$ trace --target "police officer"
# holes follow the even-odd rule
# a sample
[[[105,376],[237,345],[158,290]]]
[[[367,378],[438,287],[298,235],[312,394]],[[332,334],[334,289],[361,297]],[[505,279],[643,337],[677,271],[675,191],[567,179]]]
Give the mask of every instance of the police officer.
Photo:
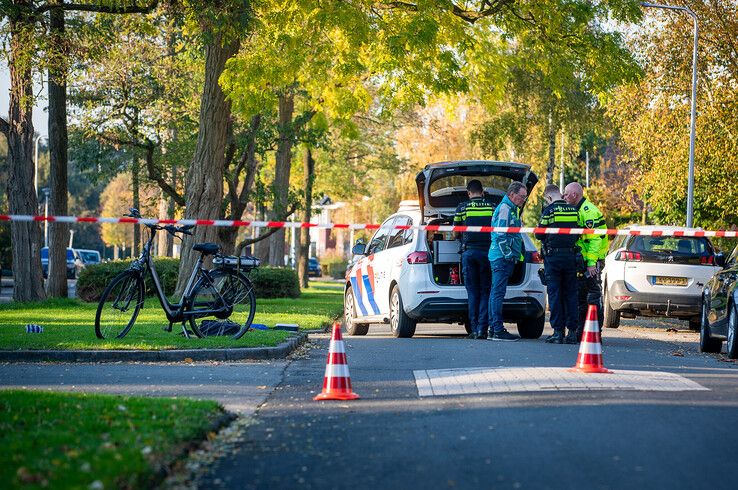
[[[581,339],[589,305],[597,305],[598,321],[600,329],[603,323],[604,315],[602,304],[601,272],[609,245],[609,239],[607,235],[584,234],[579,237],[576,245],[580,247],[584,263],[580,269],[578,298],[579,306],[579,326],[578,335]],[[597,207],[583,196],[583,189],[580,183],[572,182],[566,186],[563,196],[566,202],[575,207],[578,213],[578,227],[593,229],[607,229],[604,217]]]
[[[465,232],[455,234],[461,238],[462,260],[462,274],[468,298],[468,313],[471,332],[468,338],[475,339],[486,339],[489,324],[488,307],[491,283],[491,272],[487,254],[491,240],[489,233],[475,232]],[[467,189],[469,200],[458,205],[454,219],[454,225],[479,226],[490,226],[494,208],[493,204],[484,195],[483,186],[479,180],[475,179],[468,182]]]
[[[575,245],[578,235],[537,233],[536,237],[541,240],[544,257],[544,267],[550,313],[550,323],[555,333],[546,339],[547,343],[564,344],[578,344],[577,332],[578,328],[577,280],[577,259],[579,252]],[[555,185],[548,185],[544,190],[544,197],[545,206],[538,226],[542,228],[577,228],[578,214],[576,209],[564,201],[559,188]],[[567,327],[569,333],[564,336]]]

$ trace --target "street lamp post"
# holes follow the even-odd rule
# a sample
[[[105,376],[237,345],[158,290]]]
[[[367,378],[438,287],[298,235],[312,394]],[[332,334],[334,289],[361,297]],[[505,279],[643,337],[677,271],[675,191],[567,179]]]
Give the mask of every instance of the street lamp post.
[[[687,195],[687,227],[693,227],[694,183],[694,161],[696,122],[696,107],[697,75],[698,19],[696,14],[689,7],[655,4],[644,2],[640,4],[644,7],[684,11],[691,16],[693,20],[693,56],[691,106],[690,125],[690,139],[689,162],[688,186]]]
[[[46,136],[40,135],[36,136],[34,146],[35,146],[34,161],[34,189],[38,197],[38,144],[40,139],[42,138],[46,139]]]

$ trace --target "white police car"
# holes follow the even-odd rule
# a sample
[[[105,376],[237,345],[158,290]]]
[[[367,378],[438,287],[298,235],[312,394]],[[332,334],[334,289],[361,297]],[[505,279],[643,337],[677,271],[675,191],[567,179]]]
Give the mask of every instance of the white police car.
[[[479,179],[493,203],[498,204],[510,183],[515,180],[524,183],[530,192],[538,180],[528,164],[488,161],[456,161],[427,165],[416,177],[419,200],[402,203],[398,212],[388,217],[367,244],[357,243],[352,250],[355,256],[346,274],[344,305],[344,317],[348,335],[366,335],[371,323],[389,323],[394,337],[413,337],[418,322],[443,322],[464,324],[468,333],[467,294],[461,280],[460,242],[453,237],[453,233],[408,228],[419,225],[451,225],[456,207],[468,198],[466,186],[471,179]],[[504,321],[517,323],[518,331],[522,338],[539,338],[544,328],[546,302],[545,289],[538,274],[543,262],[529,236],[523,235],[525,261],[518,264],[509,282],[503,306]]]

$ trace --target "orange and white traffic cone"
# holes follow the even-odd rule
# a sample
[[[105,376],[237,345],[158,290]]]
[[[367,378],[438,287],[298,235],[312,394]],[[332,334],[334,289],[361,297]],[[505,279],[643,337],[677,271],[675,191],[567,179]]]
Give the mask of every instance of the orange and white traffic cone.
[[[590,305],[588,311],[576,364],[570,371],[589,373],[611,373],[613,372],[605,368],[603,364],[601,339],[596,305]]]
[[[329,349],[323,385],[323,389],[321,393],[314,397],[314,400],[352,400],[360,398],[357,394],[353,393],[345,351],[345,346],[342,337],[340,324],[337,321],[333,326],[332,336]]]

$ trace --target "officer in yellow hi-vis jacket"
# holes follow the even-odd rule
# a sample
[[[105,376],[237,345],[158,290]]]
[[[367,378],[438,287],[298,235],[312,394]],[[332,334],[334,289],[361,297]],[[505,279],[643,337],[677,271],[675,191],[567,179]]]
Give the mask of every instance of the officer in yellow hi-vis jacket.
[[[582,335],[588,307],[590,305],[597,305],[598,321],[601,329],[603,322],[603,315],[601,273],[609,246],[609,240],[608,235],[582,234],[576,244],[581,250],[584,263],[580,272],[578,297],[579,301],[579,328],[578,333],[580,340]],[[583,196],[583,189],[580,183],[572,182],[565,187],[564,194],[565,201],[575,207],[578,213],[578,226],[582,228],[603,229],[607,228],[604,217],[597,207]]]

